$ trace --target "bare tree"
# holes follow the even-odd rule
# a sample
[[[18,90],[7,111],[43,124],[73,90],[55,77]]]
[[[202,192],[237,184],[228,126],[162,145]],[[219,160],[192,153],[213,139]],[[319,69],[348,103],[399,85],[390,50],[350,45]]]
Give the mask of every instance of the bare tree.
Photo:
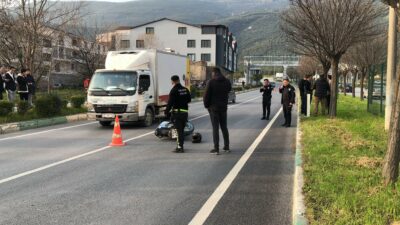
[[[304,56],[300,58],[299,65],[297,69],[297,72],[302,76],[311,75],[315,74],[316,70],[317,72],[319,68],[319,63],[316,59],[311,57]]]
[[[85,77],[91,77],[97,69],[104,68],[105,61],[107,48],[105,44],[101,43],[101,41],[108,30],[108,27],[99,27],[97,24],[92,27],[87,25],[88,24],[78,23],[73,29],[77,39],[77,44],[78,46],[74,52],[73,60],[81,67],[80,73]]]
[[[383,12],[377,5],[374,0],[291,0],[291,5],[289,9],[282,14],[282,29],[293,43],[313,53],[320,51],[330,60],[332,68],[332,77],[330,115],[332,118],[336,117],[337,99],[337,92],[338,66],[341,58],[350,47],[364,40],[369,37],[378,35],[380,33],[376,28],[377,19],[381,17]]]
[[[0,14],[0,27],[1,31],[0,50],[0,58],[10,64],[17,64],[21,67],[29,67],[39,81],[43,74],[36,74],[42,69],[43,63],[43,57],[44,39],[52,40],[60,30],[64,30],[66,26],[76,22],[79,16],[79,10],[82,6],[81,2],[65,4],[58,1],[40,0],[20,0],[16,1],[6,1]]]
[[[144,47],[147,49],[158,49],[163,50],[164,47],[160,42],[156,35],[152,34],[143,34],[138,37],[139,40],[143,40],[144,42]]]

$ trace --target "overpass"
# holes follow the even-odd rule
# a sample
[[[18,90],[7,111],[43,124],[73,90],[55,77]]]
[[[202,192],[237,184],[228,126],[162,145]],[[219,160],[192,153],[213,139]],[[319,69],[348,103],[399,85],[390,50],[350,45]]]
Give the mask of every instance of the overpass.
[[[261,67],[272,66],[280,66],[284,67],[284,76],[288,75],[287,74],[287,68],[290,67],[295,67],[299,66],[299,62],[300,56],[245,56],[244,59],[244,64],[246,68],[246,73],[245,71],[246,79],[246,83],[250,83],[252,79],[251,78],[254,73],[260,70]]]

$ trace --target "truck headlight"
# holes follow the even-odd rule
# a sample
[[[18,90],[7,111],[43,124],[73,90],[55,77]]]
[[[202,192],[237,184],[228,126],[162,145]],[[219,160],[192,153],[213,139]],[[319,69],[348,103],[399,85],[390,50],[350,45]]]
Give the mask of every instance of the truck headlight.
[[[93,112],[94,110],[94,105],[91,103],[87,103],[87,107],[88,111],[89,111]]]
[[[132,105],[128,105],[127,110],[127,112],[138,112],[138,102],[136,102]]]

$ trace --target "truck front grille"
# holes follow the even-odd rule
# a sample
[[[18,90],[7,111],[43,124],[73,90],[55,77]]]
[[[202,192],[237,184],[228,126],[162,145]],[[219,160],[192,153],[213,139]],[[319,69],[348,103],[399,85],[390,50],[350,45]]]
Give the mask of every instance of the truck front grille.
[[[127,108],[127,105],[94,105],[95,112],[98,113],[125,113]]]

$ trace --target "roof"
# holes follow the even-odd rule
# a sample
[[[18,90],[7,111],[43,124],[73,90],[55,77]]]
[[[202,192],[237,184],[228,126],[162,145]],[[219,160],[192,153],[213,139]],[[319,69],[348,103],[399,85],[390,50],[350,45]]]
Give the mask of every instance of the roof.
[[[116,28],[115,30],[126,30],[133,29],[145,26],[151,24],[166,20],[183,24],[190,26],[191,26],[195,27],[200,28],[205,26],[226,27],[225,25],[217,24],[192,24],[176,20],[168,18],[163,18],[156,20],[152,21],[142,24],[134,26],[121,26]]]

